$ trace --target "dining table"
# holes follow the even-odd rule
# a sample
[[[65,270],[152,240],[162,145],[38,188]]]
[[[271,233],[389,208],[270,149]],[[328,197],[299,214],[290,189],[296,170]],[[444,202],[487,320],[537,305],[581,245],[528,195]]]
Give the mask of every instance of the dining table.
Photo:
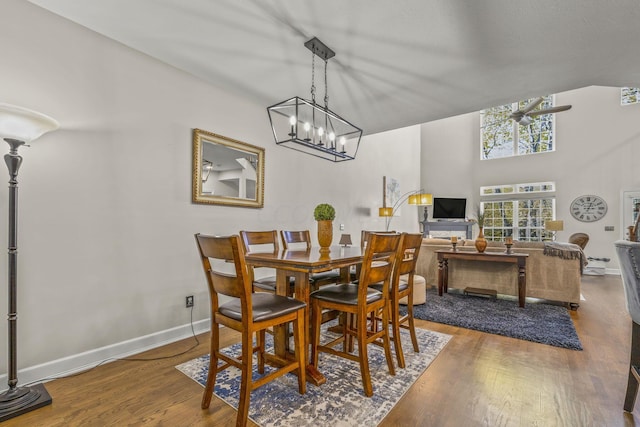
[[[304,338],[305,348],[310,350],[310,275],[316,273],[337,269],[341,270],[341,282],[346,283],[350,282],[350,267],[363,263],[364,251],[358,246],[331,246],[328,250],[317,247],[301,250],[284,250],[264,252],[257,251],[245,253],[245,263],[254,267],[268,267],[276,269],[276,294],[285,296],[289,295],[289,278],[293,277],[295,281],[294,295],[296,299],[304,301],[307,305],[305,316],[306,333]],[[286,326],[274,327],[274,353],[279,357],[291,357],[288,342],[288,334]],[[313,384],[320,385],[326,382],[325,376],[313,365],[308,350],[306,372],[308,381]]]

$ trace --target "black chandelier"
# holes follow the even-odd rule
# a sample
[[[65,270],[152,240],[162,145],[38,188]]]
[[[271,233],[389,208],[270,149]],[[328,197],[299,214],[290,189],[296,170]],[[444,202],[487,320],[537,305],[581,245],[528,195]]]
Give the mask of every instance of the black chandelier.
[[[362,134],[362,130],[328,109],[327,70],[328,59],[334,57],[336,53],[318,39],[314,37],[304,44],[312,53],[312,72],[311,101],[296,96],[267,108],[276,144],[319,157],[336,162],[355,159]],[[325,67],[324,71],[325,87],[324,106],[317,104],[315,98],[315,55],[324,60]]]

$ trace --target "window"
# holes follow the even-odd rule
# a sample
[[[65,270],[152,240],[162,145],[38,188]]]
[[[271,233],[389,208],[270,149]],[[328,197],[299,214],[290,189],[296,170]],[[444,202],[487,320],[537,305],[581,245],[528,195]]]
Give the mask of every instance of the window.
[[[621,90],[621,104],[622,106],[635,104],[640,102],[640,88],[628,87],[622,87]]]
[[[505,237],[510,236],[521,241],[537,241],[548,240],[552,239],[552,234],[544,230],[544,222],[555,218],[555,198],[549,195],[545,196],[544,193],[550,193],[555,192],[555,183],[549,182],[492,186],[480,188],[481,196],[489,196],[494,199],[481,201],[481,208],[485,215],[483,233],[488,240],[502,241]],[[496,195],[505,195],[506,197],[496,198]],[[532,197],[537,193],[537,197]]]
[[[533,98],[515,103],[486,109],[481,111],[481,159],[486,160],[520,155],[524,155],[551,151],[555,151],[554,124],[554,114],[546,114],[532,117],[531,123],[527,125],[520,125],[514,120],[510,119],[511,113],[525,107]],[[554,107],[554,95],[543,96],[543,102],[532,111]]]

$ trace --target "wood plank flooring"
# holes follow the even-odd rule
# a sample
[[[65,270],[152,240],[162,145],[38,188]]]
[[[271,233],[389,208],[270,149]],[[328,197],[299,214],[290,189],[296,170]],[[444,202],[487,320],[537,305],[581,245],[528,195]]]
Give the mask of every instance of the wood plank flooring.
[[[584,276],[582,292],[586,299],[578,311],[570,312],[585,351],[574,351],[418,320],[418,326],[455,336],[432,364],[385,419],[380,426],[631,426],[640,424],[640,403],[633,414],[624,413],[622,408],[627,378],[631,324],[626,308],[621,281],[618,276]],[[5,422],[2,427],[25,426],[106,426],[140,425],[163,426],[234,426],[236,411],[215,397],[208,412],[199,409],[203,388],[176,370],[173,366],[208,352],[208,334],[199,336],[200,345],[183,355],[149,362],[113,362],[77,376],[51,381],[45,385],[53,398],[52,405]],[[193,345],[193,338],[146,352],[137,357],[154,358],[180,353]],[[238,341],[238,336],[229,330],[222,334],[226,345]]]

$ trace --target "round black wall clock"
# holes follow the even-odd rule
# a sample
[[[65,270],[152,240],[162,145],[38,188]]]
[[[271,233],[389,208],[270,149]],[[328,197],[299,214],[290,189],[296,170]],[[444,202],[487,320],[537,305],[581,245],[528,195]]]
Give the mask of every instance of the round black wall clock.
[[[598,220],[605,216],[607,212],[607,204],[601,197],[593,195],[584,195],[578,197],[571,202],[570,209],[571,215],[577,220],[585,222],[593,222]]]

